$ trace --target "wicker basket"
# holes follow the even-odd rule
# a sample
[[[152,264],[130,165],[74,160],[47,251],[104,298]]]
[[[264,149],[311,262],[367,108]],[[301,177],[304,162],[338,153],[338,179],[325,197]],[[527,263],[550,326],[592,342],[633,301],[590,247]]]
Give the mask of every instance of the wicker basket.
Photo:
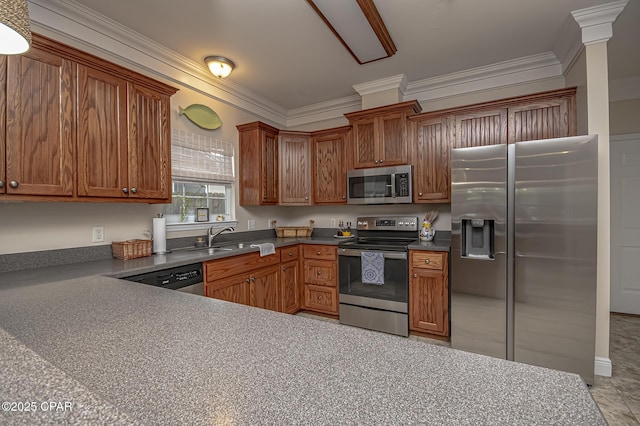
[[[118,242],[112,242],[112,249],[113,257],[126,260],[131,259],[151,256],[152,252],[152,240],[137,239],[135,240],[130,240]]]
[[[279,227],[275,226],[277,221],[273,220],[272,223],[275,228],[277,238],[290,237],[310,237],[312,233],[313,229],[314,220],[310,220],[310,226],[306,227],[298,226],[287,226]]]

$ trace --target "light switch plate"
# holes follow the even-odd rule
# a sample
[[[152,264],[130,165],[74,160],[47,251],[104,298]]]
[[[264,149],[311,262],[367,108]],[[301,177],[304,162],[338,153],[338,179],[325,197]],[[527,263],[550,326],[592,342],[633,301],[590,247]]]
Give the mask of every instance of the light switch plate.
[[[249,219],[248,222],[248,230],[255,230],[255,220],[253,219]]]

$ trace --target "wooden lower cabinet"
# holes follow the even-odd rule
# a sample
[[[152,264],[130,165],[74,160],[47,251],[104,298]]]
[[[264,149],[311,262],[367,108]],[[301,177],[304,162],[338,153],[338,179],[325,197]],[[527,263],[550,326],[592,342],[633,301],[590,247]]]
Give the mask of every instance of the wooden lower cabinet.
[[[295,313],[300,310],[301,304],[299,252],[299,245],[276,250],[276,254],[262,257],[257,252],[204,262],[204,296],[285,313]]]
[[[409,252],[410,258],[410,295],[409,330],[445,337],[449,337],[449,296],[448,273],[448,252],[433,252],[413,250]]]
[[[338,315],[338,276],[337,247],[329,245],[303,245],[303,269],[304,291],[304,302],[303,307],[308,310],[319,312],[332,315]]]

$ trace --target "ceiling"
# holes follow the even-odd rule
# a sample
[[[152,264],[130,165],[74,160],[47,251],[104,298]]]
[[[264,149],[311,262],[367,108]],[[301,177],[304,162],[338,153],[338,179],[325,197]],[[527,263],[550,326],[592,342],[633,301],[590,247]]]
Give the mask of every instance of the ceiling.
[[[202,59],[209,55],[223,55],[233,60],[238,66],[229,78],[233,83],[288,110],[355,95],[353,86],[401,74],[413,82],[533,55],[554,51],[561,34],[566,34],[567,28],[579,34],[579,28],[571,16],[572,11],[612,2],[604,0],[375,0],[376,6],[397,48],[397,53],[390,58],[363,65],[357,63],[305,0],[190,0],[186,1],[128,0],[75,0],[80,4],[121,24],[173,51],[204,66]],[[635,47],[640,37],[640,0],[631,0],[613,26],[613,37],[609,42],[610,79],[640,76],[640,58]]]

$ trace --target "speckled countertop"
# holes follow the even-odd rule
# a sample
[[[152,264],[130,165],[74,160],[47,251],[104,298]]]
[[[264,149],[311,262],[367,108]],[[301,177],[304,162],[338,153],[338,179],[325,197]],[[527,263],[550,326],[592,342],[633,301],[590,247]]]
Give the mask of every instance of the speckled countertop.
[[[0,400],[6,401],[57,402],[71,402],[71,411],[38,410],[28,413],[1,411],[1,424],[34,424],[57,423],[80,424],[339,424],[550,425],[602,425],[606,424],[582,380],[576,375],[477,355],[382,333],[249,307],[97,275],[52,282],[26,282],[0,286]]]

